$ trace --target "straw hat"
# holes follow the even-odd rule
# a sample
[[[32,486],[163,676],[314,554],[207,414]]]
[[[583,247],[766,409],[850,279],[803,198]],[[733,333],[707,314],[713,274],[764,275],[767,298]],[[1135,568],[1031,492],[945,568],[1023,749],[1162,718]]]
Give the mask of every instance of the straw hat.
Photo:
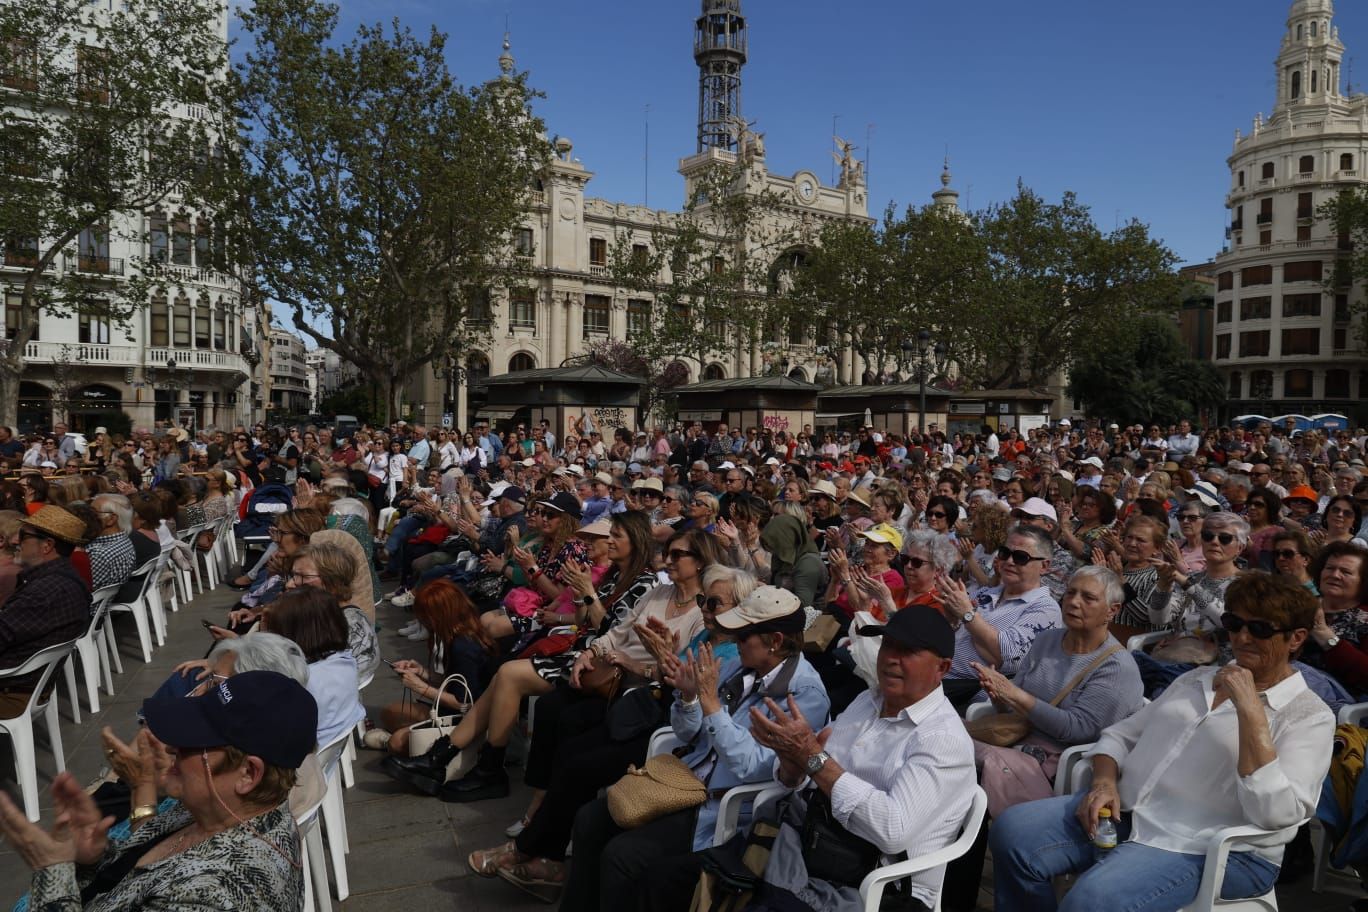
[[[33,527],[57,539],[73,544],[81,544],[85,539],[86,527],[84,522],[65,509],[47,504],[26,519],[23,524]]]

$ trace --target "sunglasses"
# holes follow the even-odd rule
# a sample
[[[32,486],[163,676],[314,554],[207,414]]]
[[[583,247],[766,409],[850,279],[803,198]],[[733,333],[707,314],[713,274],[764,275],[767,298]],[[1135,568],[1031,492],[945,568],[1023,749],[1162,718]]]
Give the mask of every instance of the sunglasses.
[[[1200,533],[1201,539],[1205,542],[1219,541],[1221,545],[1228,546],[1235,540],[1235,536],[1229,533],[1217,533],[1209,531],[1204,531]]]
[[[1013,550],[1004,545],[997,549],[996,554],[998,558],[1005,561],[1009,559],[1017,566],[1022,567],[1027,565],[1033,561],[1043,561],[1047,558],[1034,556],[1022,550]]]
[[[1291,560],[1303,555],[1299,551],[1292,549],[1278,549],[1273,552],[1276,559]]]
[[[1235,634],[1247,629],[1251,636],[1263,640],[1271,639],[1275,634],[1292,632],[1293,628],[1276,627],[1268,621],[1257,619],[1247,620],[1227,611],[1222,614],[1220,619],[1222,627],[1230,633]]]
[[[722,605],[722,598],[714,596],[709,596],[704,600],[703,605],[707,610],[715,614],[716,614]]]
[[[919,571],[925,566],[929,564],[930,560],[905,555],[904,560],[906,565],[915,571]]]
[[[1200,520],[1202,516],[1198,514],[1180,514],[1178,517],[1179,522]]]
[[[698,554],[690,550],[677,548],[671,549],[665,554],[668,561],[677,561],[684,557],[689,557],[699,561],[700,558]]]
[[[662,499],[665,502],[669,502],[671,503],[676,502],[676,498],[669,496],[663,496]]]
[[[944,511],[929,511],[925,514],[928,518],[941,519],[943,520],[948,518],[948,514]]]
[[[1351,517],[1354,515],[1354,511],[1350,509],[1342,507],[1331,507],[1328,511],[1330,515],[1344,517]]]

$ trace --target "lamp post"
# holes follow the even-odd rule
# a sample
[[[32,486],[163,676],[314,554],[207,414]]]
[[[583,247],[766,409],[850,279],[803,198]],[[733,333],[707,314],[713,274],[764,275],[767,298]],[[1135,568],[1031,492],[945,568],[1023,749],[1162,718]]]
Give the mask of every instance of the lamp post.
[[[458,423],[464,424],[464,411],[463,402],[459,390],[467,384],[469,373],[468,368],[460,365],[451,353],[447,352],[432,362],[431,366],[436,380],[444,381],[443,400],[443,412],[447,407],[447,398],[453,400]],[[454,380],[458,391],[453,393],[451,384]]]
[[[933,349],[930,344],[932,335],[928,330],[919,330],[915,342],[905,338],[901,345],[904,360],[908,365],[908,373],[915,372],[919,382],[919,394],[918,433],[924,435],[926,407],[926,389],[928,369],[928,352],[933,353],[937,362],[945,356],[946,348],[943,343],[937,342]]]

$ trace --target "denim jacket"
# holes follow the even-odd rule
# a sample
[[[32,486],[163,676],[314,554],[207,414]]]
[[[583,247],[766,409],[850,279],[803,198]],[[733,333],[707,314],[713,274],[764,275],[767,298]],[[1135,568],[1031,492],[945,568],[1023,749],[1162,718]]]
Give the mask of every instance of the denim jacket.
[[[711,847],[722,795],[729,788],[738,784],[765,781],[773,778],[776,756],[773,751],[756,742],[750,732],[750,708],[763,705],[763,699],[768,696],[784,707],[790,693],[807,720],[819,729],[826,722],[830,707],[829,699],[819,675],[802,654],[787,659],[763,693],[746,695],[741,692],[745,670],[738,659],[727,659],[721,669],[719,693],[724,707],[705,717],[698,702],[687,706],[676,696],[669,717],[676,737],[686,745],[680,752],[682,761],[695,770],[711,758],[713,765],[707,780],[709,799],[699,810],[694,837],[694,852]]]

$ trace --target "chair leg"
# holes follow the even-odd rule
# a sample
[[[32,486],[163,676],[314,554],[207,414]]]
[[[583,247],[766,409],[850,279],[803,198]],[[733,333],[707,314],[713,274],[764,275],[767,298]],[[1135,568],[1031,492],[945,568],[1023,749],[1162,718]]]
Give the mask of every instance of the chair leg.
[[[321,834],[321,821],[315,820],[306,837],[306,843],[309,853],[309,871],[315,908],[323,912],[331,912],[330,891],[327,876],[327,862]]]
[[[344,901],[349,897],[349,885],[346,864],[347,845],[346,826],[339,779],[335,772],[327,785],[328,791],[321,807],[322,826],[326,831],[329,855],[332,864],[337,900]]]
[[[92,715],[100,711],[98,694],[100,679],[101,664],[97,658],[95,639],[99,634],[98,628],[95,635],[90,638],[78,640],[76,646],[76,652],[79,659],[86,686],[86,693],[88,708]],[[74,668],[75,662],[71,661],[70,666]]]
[[[122,675],[124,670],[119,652],[116,633],[113,623],[113,615],[111,614],[106,621],[105,639],[108,647],[109,662],[115,672]]]
[[[145,617],[150,619],[151,628],[158,647],[165,646],[166,626],[166,618],[159,612],[155,610],[155,606],[150,599],[138,601],[135,610],[143,613]]]
[[[79,694],[77,686],[76,675],[73,662],[69,660],[64,663],[63,674],[71,708],[72,719],[74,724],[80,724],[81,718],[79,703]],[[54,685],[52,693],[52,701],[54,705],[57,701],[57,694],[58,688]]]
[[[95,650],[99,669],[106,695],[114,696],[112,668],[108,650],[107,639],[111,636],[110,627],[110,621],[107,615],[101,626],[95,633]]]
[[[356,750],[354,740],[349,738],[339,760],[343,788],[352,788],[355,783],[353,765]]]
[[[145,663],[150,663],[152,652],[152,643],[148,620],[144,606],[136,602],[131,605],[131,613],[134,619]]]
[[[10,736],[16,773],[22,796],[25,813],[29,820],[36,823],[40,820],[40,814],[37,781],[36,760],[31,717],[27,714],[7,721],[4,731]]]
[[[56,772],[60,773],[66,770],[65,764],[64,751],[60,728],[56,692],[54,687],[44,712],[49,739],[53,755]]]

